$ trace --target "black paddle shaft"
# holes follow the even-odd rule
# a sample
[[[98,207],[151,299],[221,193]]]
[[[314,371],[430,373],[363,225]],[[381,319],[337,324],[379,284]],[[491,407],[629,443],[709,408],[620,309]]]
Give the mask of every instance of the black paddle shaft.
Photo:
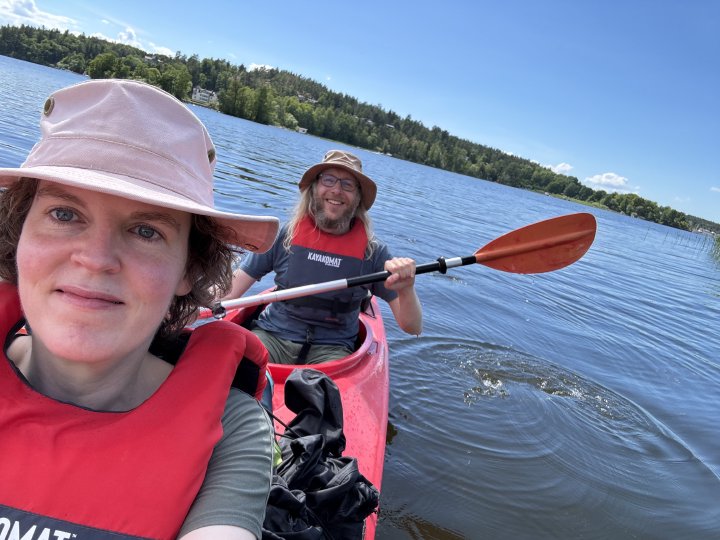
[[[435,262],[421,264],[416,267],[416,275],[432,272],[446,273],[448,268],[467,265],[477,263],[475,255],[463,257],[459,257],[451,259],[446,259],[443,257],[438,258]],[[392,274],[388,270],[346,279],[348,288],[361,285],[384,281]]]

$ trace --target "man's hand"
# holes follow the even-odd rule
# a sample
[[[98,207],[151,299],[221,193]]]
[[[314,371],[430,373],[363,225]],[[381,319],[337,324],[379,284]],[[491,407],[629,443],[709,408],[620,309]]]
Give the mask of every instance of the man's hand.
[[[413,259],[405,257],[396,257],[385,262],[384,268],[392,274],[385,282],[385,288],[398,292],[409,287],[413,287],[415,280],[415,273],[416,265]]]

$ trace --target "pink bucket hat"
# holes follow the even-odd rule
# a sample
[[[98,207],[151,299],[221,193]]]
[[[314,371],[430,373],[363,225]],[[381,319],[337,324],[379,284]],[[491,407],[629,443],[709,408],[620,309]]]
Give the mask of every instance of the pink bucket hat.
[[[204,125],[189,109],[169,93],[147,84],[134,81],[111,79],[87,81],[55,92],[46,100],[41,121],[41,138],[31,150],[25,162],[18,168],[0,168],[0,187],[6,187],[23,177],[50,181],[210,217],[229,230],[224,240],[228,243],[252,251],[263,252],[271,247],[278,230],[278,219],[273,217],[235,214],[216,210],[214,206],[213,173],[216,161],[215,148]]]
[[[371,207],[376,197],[377,187],[374,181],[362,173],[362,161],[352,154],[341,150],[330,150],[325,155],[322,162],[311,166],[304,174],[299,183],[299,189],[302,191],[311,185],[322,171],[332,168],[338,168],[346,170],[356,178],[361,188],[363,206],[367,211]]]

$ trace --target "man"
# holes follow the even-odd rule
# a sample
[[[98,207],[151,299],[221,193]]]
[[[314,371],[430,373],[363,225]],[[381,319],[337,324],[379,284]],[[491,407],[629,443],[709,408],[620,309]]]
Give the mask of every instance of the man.
[[[422,308],[414,288],[415,262],[408,258],[392,258],[386,245],[374,236],[368,212],[375,199],[377,188],[375,182],[363,174],[361,161],[355,155],[339,150],[329,150],[321,163],[309,167],[299,182],[301,197],[290,220],[281,230],[272,248],[264,254],[249,253],[234,276],[232,289],[225,299],[240,297],[258,280],[271,271],[275,272],[275,284],[281,289],[351,277],[386,270],[392,274],[385,282],[273,303],[262,312],[253,329],[267,347],[272,362],[290,364],[319,363],[340,358],[353,351],[358,331],[358,318],[362,302],[369,292],[387,301],[400,328],[410,334],[419,335],[422,329]]]

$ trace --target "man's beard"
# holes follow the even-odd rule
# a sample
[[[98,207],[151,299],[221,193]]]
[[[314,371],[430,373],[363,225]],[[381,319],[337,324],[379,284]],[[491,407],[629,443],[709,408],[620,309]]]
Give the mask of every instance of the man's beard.
[[[355,213],[360,201],[358,196],[353,205],[348,207],[339,218],[335,219],[329,218],[326,214],[324,210],[323,200],[315,194],[313,194],[310,207],[310,211],[314,217],[315,223],[318,228],[326,232],[334,234],[344,234],[349,231],[355,216]]]

